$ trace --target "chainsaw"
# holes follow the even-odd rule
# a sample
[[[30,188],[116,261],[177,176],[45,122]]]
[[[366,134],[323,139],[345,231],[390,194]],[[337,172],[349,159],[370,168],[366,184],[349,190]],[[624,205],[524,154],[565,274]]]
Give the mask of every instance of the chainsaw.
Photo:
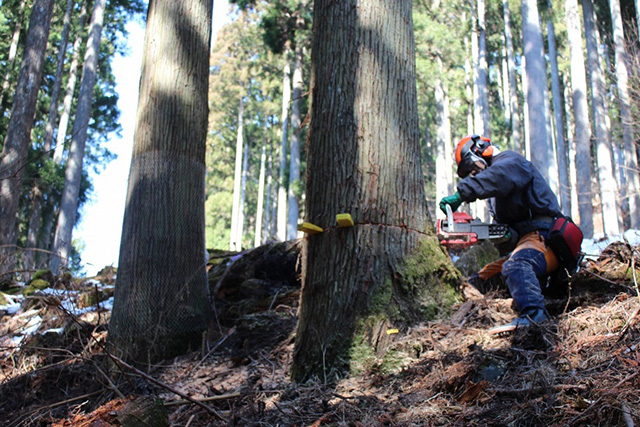
[[[463,212],[452,212],[451,207],[447,204],[446,209],[447,219],[439,219],[436,224],[436,232],[439,242],[448,249],[466,249],[476,244],[482,240],[489,240],[498,241],[506,238],[510,228],[504,224],[491,224],[482,222],[481,220]]]

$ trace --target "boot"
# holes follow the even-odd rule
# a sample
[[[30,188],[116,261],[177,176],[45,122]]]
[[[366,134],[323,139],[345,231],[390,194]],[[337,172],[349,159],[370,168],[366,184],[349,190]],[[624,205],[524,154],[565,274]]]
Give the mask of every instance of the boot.
[[[525,310],[515,319],[511,322],[501,326],[495,327],[489,330],[489,334],[492,335],[508,332],[512,332],[519,328],[529,327],[533,325],[537,325],[549,319],[550,318],[545,309],[543,308],[532,307]]]

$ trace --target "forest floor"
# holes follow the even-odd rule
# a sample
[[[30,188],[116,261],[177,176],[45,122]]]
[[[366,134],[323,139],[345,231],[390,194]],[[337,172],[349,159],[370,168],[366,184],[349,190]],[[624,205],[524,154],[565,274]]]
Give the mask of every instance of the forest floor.
[[[627,243],[609,245],[596,260],[588,261],[572,279],[569,293],[546,302],[553,319],[541,325],[505,336],[489,336],[488,328],[513,319],[512,301],[503,290],[484,295],[468,285],[464,287],[464,298],[445,319],[426,323],[394,335],[395,345],[413,349],[390,373],[376,360],[357,373],[336,381],[315,380],[301,385],[291,382],[289,375],[300,289],[276,268],[275,258],[295,275],[297,253],[293,244],[281,246],[277,254],[268,248],[232,258],[220,254],[221,264],[212,264],[209,283],[222,305],[216,305],[217,315],[204,349],[141,370],[121,364],[105,353],[106,326],[109,318],[108,303],[95,310],[74,314],[59,295],[38,292],[20,302],[20,309],[3,317],[0,326],[0,422],[2,426],[321,426],[629,426],[640,425],[640,304],[634,272],[640,274],[639,249]],[[107,289],[114,283],[112,274],[92,279],[73,281],[76,303],[83,289]],[[32,318],[37,315],[40,320],[35,331]]]

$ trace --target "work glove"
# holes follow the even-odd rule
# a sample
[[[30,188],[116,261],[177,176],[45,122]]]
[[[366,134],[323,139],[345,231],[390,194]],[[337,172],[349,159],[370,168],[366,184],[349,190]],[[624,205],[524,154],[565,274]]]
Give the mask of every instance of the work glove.
[[[440,209],[446,214],[446,206],[449,205],[451,206],[451,210],[454,212],[459,208],[462,203],[461,195],[457,191],[452,195],[442,198],[439,204]]]

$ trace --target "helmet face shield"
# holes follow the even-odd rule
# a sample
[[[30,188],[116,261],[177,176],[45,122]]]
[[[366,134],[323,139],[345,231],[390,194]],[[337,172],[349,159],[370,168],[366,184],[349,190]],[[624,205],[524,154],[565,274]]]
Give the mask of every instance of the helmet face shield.
[[[460,178],[465,178],[471,174],[474,175],[482,171],[487,167],[487,163],[480,157],[474,155],[470,155],[464,157],[458,165],[457,173]]]
[[[477,135],[472,135],[464,138],[459,142],[455,152],[455,156],[458,167],[457,171],[459,178],[464,178],[472,174],[474,175],[487,167],[490,161],[490,157],[492,152],[491,141],[487,138],[481,137]]]

